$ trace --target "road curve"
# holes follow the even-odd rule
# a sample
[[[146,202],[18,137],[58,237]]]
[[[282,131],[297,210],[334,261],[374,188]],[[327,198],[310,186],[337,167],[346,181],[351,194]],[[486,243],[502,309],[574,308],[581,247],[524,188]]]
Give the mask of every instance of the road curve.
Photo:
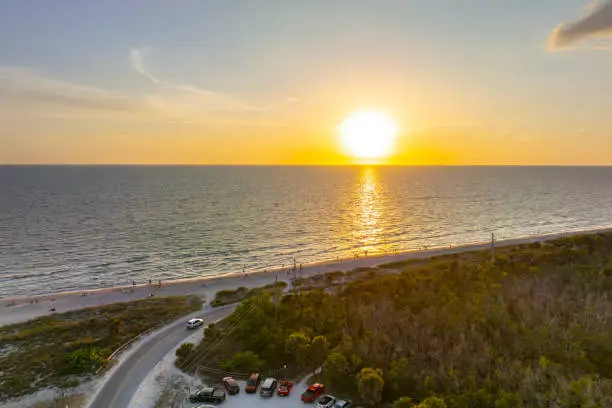
[[[230,315],[236,307],[232,306],[221,309],[216,309],[209,312],[199,312],[186,317],[169,325],[142,344],[138,349],[121,361],[120,365],[115,369],[89,405],[89,408],[128,408],[131,400],[137,389],[157,363],[175,347],[193,333],[185,327],[185,320],[198,317],[204,319],[204,326]]]

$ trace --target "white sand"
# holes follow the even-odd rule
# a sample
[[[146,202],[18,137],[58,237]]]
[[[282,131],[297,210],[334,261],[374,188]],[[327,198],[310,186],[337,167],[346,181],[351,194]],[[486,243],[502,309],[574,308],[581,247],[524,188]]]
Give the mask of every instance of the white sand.
[[[208,301],[212,300],[217,291],[227,289],[232,290],[242,286],[253,288],[272,283],[277,277],[279,281],[290,282],[289,268],[244,274],[240,273],[164,282],[159,289],[156,284],[109,288],[79,292],[69,292],[37,296],[2,299],[0,306],[0,326],[28,320],[43,315],[48,315],[50,306],[55,307],[57,313],[78,309],[146,298],[151,293],[158,296],[186,295],[191,294],[200,295]],[[487,249],[491,243],[484,242],[459,246],[431,248],[425,251],[415,251],[365,257],[361,255],[357,261],[353,259],[315,263],[303,266],[302,276],[307,277],[317,274],[340,270],[346,271],[361,267],[372,267],[387,263],[448,254]],[[610,232],[612,228],[600,228],[600,229],[577,231],[496,241],[496,246],[505,246],[550,240],[566,236],[573,236],[601,232]]]

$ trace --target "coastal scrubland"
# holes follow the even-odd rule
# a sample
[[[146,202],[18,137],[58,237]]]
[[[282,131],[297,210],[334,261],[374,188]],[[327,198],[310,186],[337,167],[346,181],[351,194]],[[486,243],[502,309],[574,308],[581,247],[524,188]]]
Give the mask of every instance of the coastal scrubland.
[[[248,288],[244,286],[241,286],[234,290],[223,290],[219,291],[215,294],[215,298],[211,302],[211,307],[218,307],[230,304],[234,304],[244,300],[255,296],[259,296],[263,293],[268,292],[272,293],[276,289],[283,290],[287,287],[287,283],[283,281],[278,281],[278,282],[255,288]]]
[[[390,407],[484,407],[499,408],[522,407],[612,407],[612,233],[601,233],[500,248],[491,257],[491,251],[478,251],[408,261],[294,282],[294,287],[277,302],[268,292],[245,298],[230,317],[207,328],[201,344],[183,349],[176,364],[183,370],[234,374],[238,376],[254,371],[297,378],[310,375],[320,368],[313,380],[323,381],[329,392],[355,399],[365,406]]]
[[[0,400],[28,394],[47,387],[70,387],[76,385],[81,379],[90,377],[108,364],[108,358],[112,352],[141,333],[184,315],[202,309],[202,300],[196,296],[179,296],[175,297],[152,298],[60,313],[42,317],[22,323],[5,326],[0,326]]]

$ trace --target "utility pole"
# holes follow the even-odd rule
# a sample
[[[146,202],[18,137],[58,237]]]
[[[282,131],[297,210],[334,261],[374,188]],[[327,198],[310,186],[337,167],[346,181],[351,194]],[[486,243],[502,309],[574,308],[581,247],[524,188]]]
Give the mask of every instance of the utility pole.
[[[495,260],[495,255],[494,253],[495,249],[495,240],[494,233],[491,233],[491,262],[494,262]]]

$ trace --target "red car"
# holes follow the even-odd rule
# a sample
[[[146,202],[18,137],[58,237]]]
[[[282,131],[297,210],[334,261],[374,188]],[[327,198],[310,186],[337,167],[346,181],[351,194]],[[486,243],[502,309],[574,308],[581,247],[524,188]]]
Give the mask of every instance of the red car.
[[[248,393],[256,393],[261,381],[261,375],[258,373],[252,373],[246,383],[245,392]]]
[[[314,403],[316,399],[324,393],[325,389],[324,390],[324,385],[319,383],[315,383],[307,388],[308,389],[304,391],[301,396],[301,400],[306,403]]]
[[[289,396],[291,390],[293,386],[293,383],[286,380],[281,380],[280,384],[278,388],[277,393],[279,396]]]

